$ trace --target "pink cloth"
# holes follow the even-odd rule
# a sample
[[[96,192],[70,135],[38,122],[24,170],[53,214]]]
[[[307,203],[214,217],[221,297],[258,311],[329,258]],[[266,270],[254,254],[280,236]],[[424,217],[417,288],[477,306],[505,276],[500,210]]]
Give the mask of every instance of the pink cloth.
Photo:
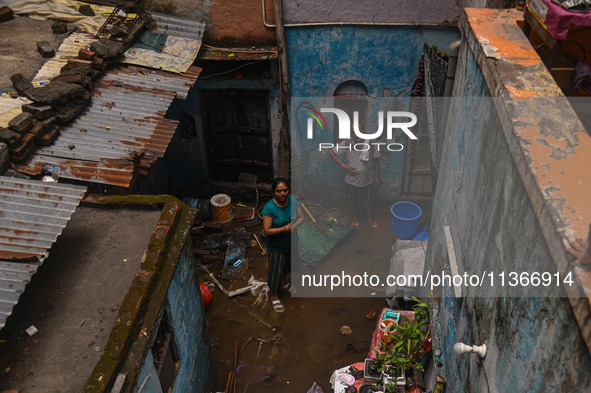
[[[528,2],[528,7],[533,14],[545,25],[547,30],[554,39],[565,40],[570,29],[573,26],[591,26],[591,13],[572,12],[567,10],[561,6],[552,2],[551,0],[533,0]]]

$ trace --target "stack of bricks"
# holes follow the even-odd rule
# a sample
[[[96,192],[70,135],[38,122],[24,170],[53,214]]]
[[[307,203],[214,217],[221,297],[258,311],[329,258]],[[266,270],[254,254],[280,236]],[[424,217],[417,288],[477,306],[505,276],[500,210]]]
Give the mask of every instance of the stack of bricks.
[[[61,125],[66,125],[78,116],[90,101],[90,94],[94,81],[98,80],[106,71],[111,66],[117,62],[125,50],[136,40],[146,27],[149,20],[142,15],[141,22],[136,24],[125,42],[115,42],[105,38],[90,45],[90,49],[80,49],[77,58],[71,59],[60,69],[60,74],[51,80],[49,84],[36,88],[20,74],[11,75],[11,79],[18,94],[10,94],[14,98],[20,95],[25,97],[34,102],[22,106],[23,112],[9,122],[8,128],[0,127],[0,143],[6,144],[11,162],[15,164],[25,164],[34,151],[35,146],[51,146],[59,134]],[[45,42],[38,42],[38,51],[45,57],[50,57],[54,55],[52,46]],[[57,21],[52,25],[52,29],[55,34],[63,34],[67,32],[68,28],[66,23]],[[0,10],[7,17],[12,16],[3,6]],[[84,90],[79,88],[73,89],[71,84],[81,86]]]
[[[52,144],[59,134],[59,126],[54,124],[51,118],[42,120],[34,117],[30,112],[23,112],[12,119],[8,124],[8,128],[0,127],[0,142],[7,144],[10,161],[16,164],[22,164],[26,162],[33,152],[36,146],[48,146]]]

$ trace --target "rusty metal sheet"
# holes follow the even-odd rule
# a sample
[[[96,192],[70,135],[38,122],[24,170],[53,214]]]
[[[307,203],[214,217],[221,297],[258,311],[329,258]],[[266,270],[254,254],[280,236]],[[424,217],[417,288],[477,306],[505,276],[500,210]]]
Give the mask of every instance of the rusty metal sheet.
[[[67,37],[60,45],[55,56],[47,61],[40,69],[33,80],[33,85],[38,86],[47,83],[53,78],[59,75],[63,66],[66,65],[69,59],[76,58],[80,49],[86,48],[90,44],[97,41],[92,34],[78,32],[74,32]]]
[[[156,24],[155,32],[168,35],[165,45],[161,52],[149,49],[133,46],[126,51],[122,63],[133,64],[179,73],[182,73],[187,71],[196,58],[200,48],[205,28],[205,22],[155,13],[150,13]]]
[[[53,183],[48,183],[32,180],[0,176],[0,329],[4,326],[6,320],[31,277],[47,256],[50,248],[66,225],[86,191],[86,187]]]
[[[121,67],[110,71],[94,85],[92,101],[83,114],[70,125],[61,129],[60,134],[52,146],[37,149],[29,162],[23,165],[18,165],[16,169],[24,173],[39,174],[45,170],[63,178],[128,187],[133,176],[134,168],[141,162],[142,167],[147,167],[158,158],[163,156],[176,130],[178,122],[164,117],[172,101],[177,97],[185,98],[189,90],[194,84],[201,69],[193,66],[186,75],[180,75],[156,71],[141,67]]]

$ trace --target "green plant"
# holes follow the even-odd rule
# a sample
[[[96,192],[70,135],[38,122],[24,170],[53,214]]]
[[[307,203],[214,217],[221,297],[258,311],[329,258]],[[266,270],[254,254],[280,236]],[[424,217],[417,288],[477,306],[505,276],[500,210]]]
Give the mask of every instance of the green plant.
[[[421,328],[427,328],[429,331],[429,307],[427,303],[420,300],[414,297],[410,298],[418,303],[413,306],[413,310],[415,313],[415,320]]]
[[[385,393],[395,393],[399,392],[398,388],[396,384],[392,382],[389,382],[385,387]]]
[[[414,368],[424,372],[423,366],[419,361],[424,352],[424,342],[430,331],[429,320],[429,309],[428,304],[417,299],[413,298],[417,303],[413,308],[415,315],[415,319],[398,325],[395,331],[390,334],[393,338],[393,343],[389,345],[381,341],[381,348],[374,348],[376,355],[376,362],[380,365],[378,370],[382,371],[389,367],[394,370],[395,375],[400,375],[403,370]]]

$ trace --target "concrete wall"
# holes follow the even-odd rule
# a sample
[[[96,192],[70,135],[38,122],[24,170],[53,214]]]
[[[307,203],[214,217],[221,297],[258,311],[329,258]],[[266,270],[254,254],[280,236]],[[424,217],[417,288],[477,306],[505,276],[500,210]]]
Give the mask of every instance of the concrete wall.
[[[459,37],[456,28],[403,26],[380,27],[358,26],[326,27],[294,27],[286,28],[292,102],[298,97],[332,97],[338,85],[348,80],[358,80],[366,86],[370,97],[392,99],[397,97],[408,98],[418,73],[418,64],[422,55],[424,43],[434,44],[446,51],[450,44]],[[324,152],[313,151],[305,137],[305,123],[299,124],[295,114],[297,103],[291,110],[292,176],[294,180],[294,187],[301,186],[307,195],[321,199],[328,194],[334,196],[343,194],[343,170]],[[383,183],[377,197],[385,202],[391,202],[400,194],[402,186],[405,152],[383,153],[380,161]],[[328,132],[313,142],[332,142],[332,132]],[[331,122],[331,116],[326,119]]]
[[[480,7],[485,6],[486,0],[438,1],[421,0],[417,1],[395,1],[372,0],[361,2],[354,0],[334,0],[312,1],[296,0],[298,1],[284,1],[284,16],[286,23],[325,22],[355,22],[378,23],[423,24],[448,24],[455,20],[464,7]]]
[[[173,333],[180,360],[180,366],[173,387],[173,393],[208,393],[215,390],[215,365],[203,306],[196,276],[194,259],[190,240],[185,246],[182,253],[173,279],[169,288],[165,307],[171,318],[170,323],[174,326]],[[151,351],[148,351],[147,356],[144,362],[134,391],[138,392],[143,383],[143,393],[161,393],[161,388],[154,365],[154,361]]]
[[[573,155],[587,144],[576,116],[565,101],[515,23],[520,14],[485,10],[468,10],[460,22],[463,37],[454,90],[454,98],[444,142],[434,203],[427,264],[435,272],[444,271],[451,275],[444,226],[450,227],[459,273],[493,272],[497,280],[494,286],[462,288],[462,297],[456,298],[449,286],[442,294],[440,313],[443,357],[447,379],[447,392],[580,391],[591,387],[591,361],[588,344],[588,302],[581,289],[580,272],[568,259],[564,250],[565,234],[578,229],[579,221],[568,219],[573,212],[590,220],[587,207],[577,202],[580,191],[564,176],[573,176],[575,167],[585,164],[586,157]],[[569,273],[574,285],[560,281],[560,288],[551,291],[540,286],[518,285],[510,289],[500,287],[499,274],[512,272],[560,272],[562,278]],[[455,342],[478,345],[486,342],[488,353],[479,365],[475,355],[456,356],[452,349]],[[559,145],[553,155],[536,154],[536,150],[554,136],[539,128],[544,124],[563,137],[552,140]],[[536,131],[531,139],[519,134],[521,128]],[[555,189],[541,187],[550,176]],[[585,176],[579,172],[579,188],[585,188]],[[567,170],[565,159],[574,165]],[[533,170],[542,167],[548,171]]]
[[[283,0],[284,23],[356,23],[377,24],[450,25],[456,22],[463,7],[478,7],[491,6],[495,7],[514,6],[514,2],[509,5],[507,0],[491,0],[489,6],[485,0],[439,1],[435,2],[428,0],[391,2],[393,1],[373,0],[361,2],[355,0],[289,1]],[[261,0],[240,0],[236,1],[216,0],[193,1],[189,0],[145,0],[147,10],[185,17],[203,20],[207,25],[204,42],[210,44],[238,45],[249,46],[255,44],[272,45],[276,43],[275,28],[265,26],[263,19],[263,6]],[[265,0],[265,18],[268,25],[275,25],[273,0]]]

